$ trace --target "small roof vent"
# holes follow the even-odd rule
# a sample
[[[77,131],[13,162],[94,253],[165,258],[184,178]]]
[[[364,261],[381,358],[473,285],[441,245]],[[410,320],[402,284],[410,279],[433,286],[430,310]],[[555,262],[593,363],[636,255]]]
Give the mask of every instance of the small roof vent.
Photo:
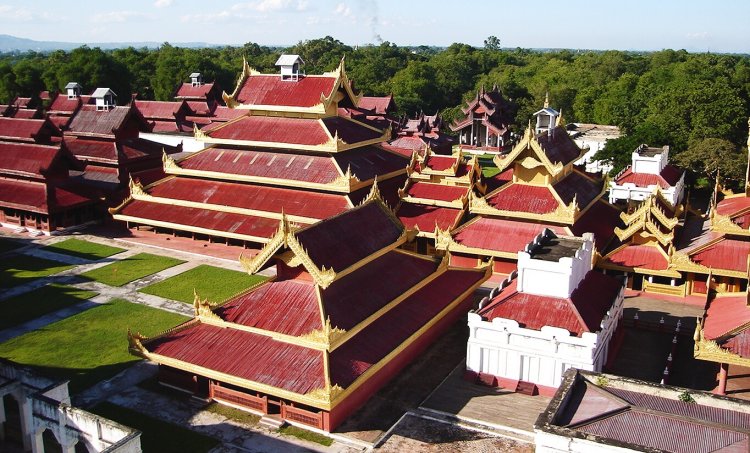
[[[96,100],[96,106],[97,110],[108,110],[112,108],[116,105],[116,94],[111,89],[107,88],[98,88],[92,93],[92,97]]]
[[[304,62],[299,55],[281,55],[275,64],[275,65],[280,67],[281,75],[281,79],[284,80],[296,81],[305,75],[303,70],[301,69],[304,64]]]
[[[198,72],[195,72],[190,74],[191,82],[192,86],[199,86],[203,85],[203,81],[202,74]]]

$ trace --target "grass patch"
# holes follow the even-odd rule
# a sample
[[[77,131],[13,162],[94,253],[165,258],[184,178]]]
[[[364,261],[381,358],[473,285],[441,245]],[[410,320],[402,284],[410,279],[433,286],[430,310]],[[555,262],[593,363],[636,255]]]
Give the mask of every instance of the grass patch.
[[[123,370],[139,359],[128,353],[126,334],[128,326],[147,336],[156,334],[188,319],[187,317],[118,299],[114,299],[108,303],[99,305],[69,318],[50,324],[43,328],[12,339],[0,344],[0,356],[28,366],[36,367],[41,372],[63,379],[70,379],[70,393],[77,393],[104,379],[111,377]]]
[[[166,269],[183,263],[184,261],[168,257],[159,256],[146,253],[140,253],[127,258],[81,274],[82,277],[97,281],[112,286],[122,286],[135,280],[148,276]]]
[[[125,249],[110,246],[73,238],[43,247],[42,250],[63,254],[90,260],[98,260],[104,258],[123,252]]]
[[[261,417],[252,413],[229,406],[213,402],[205,408],[207,411],[227,418],[234,421],[248,425],[256,425],[259,421]]]
[[[262,276],[251,276],[246,273],[207,265],[200,265],[183,273],[138,290],[141,292],[166,298],[192,304],[194,299],[194,290],[202,298],[206,298],[212,302],[222,302],[242,291],[264,280]]]
[[[102,402],[91,408],[92,412],[122,424],[141,431],[141,445],[144,452],[176,453],[189,452],[208,452],[219,444],[219,440],[196,432],[183,427],[160,420],[130,409],[107,402]]]
[[[0,311],[4,314],[0,319],[0,329],[4,329],[18,325],[59,309],[73,305],[96,296],[96,292],[84,290],[65,285],[51,284],[0,302]]]
[[[8,288],[24,284],[34,279],[48,276],[72,268],[74,266],[54,261],[26,255],[16,255],[0,261],[0,288]]]
[[[280,428],[278,432],[282,434],[296,437],[305,440],[313,442],[320,444],[324,446],[331,446],[334,440],[329,437],[291,425],[287,425]]]
[[[26,244],[22,242],[1,238],[0,239],[0,253],[2,253],[17,249],[25,246]]]

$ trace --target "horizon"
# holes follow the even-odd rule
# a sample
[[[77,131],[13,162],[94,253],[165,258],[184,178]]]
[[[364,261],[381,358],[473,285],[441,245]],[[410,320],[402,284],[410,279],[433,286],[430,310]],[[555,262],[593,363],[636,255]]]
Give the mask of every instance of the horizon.
[[[261,0],[246,2],[225,2],[209,10],[197,0],[134,0],[124,10],[106,2],[89,3],[78,1],[64,3],[42,0],[30,5],[17,1],[0,4],[0,23],[5,34],[24,39],[82,44],[133,43],[141,42],[204,43],[213,46],[238,46],[251,42],[266,46],[288,47],[302,41],[330,36],[352,46],[373,45],[386,41],[405,47],[425,46],[446,47],[453,43],[463,43],[482,48],[484,39],[497,35],[503,48],[560,49],[602,51],[611,50],[647,52],[669,49],[700,53],[750,53],[750,31],[742,21],[750,15],[750,2],[735,3],[725,0],[708,4],[703,2],[668,0],[658,3],[636,0],[623,4],[610,4],[593,8],[586,1],[574,0],[562,8],[539,11],[518,3],[498,2],[489,4],[473,1],[436,7],[434,2],[357,1]],[[497,26],[478,20],[477,11],[485,18],[498,17]],[[33,22],[44,26],[29,27]],[[70,12],[81,11],[77,16]]]

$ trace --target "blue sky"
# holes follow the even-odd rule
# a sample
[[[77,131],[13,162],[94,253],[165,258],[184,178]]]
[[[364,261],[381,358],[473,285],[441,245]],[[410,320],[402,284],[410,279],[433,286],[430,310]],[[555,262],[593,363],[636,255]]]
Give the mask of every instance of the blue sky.
[[[634,50],[686,49],[690,51],[733,52],[750,53],[750,2],[743,0],[621,0],[513,1],[435,0],[431,1],[391,0],[261,0],[248,1],[162,0],[101,1],[55,0],[15,1],[0,0],[0,33],[33,39],[77,42],[154,41],[184,42],[195,41],[223,44],[257,43],[287,45],[303,40],[330,35],[350,45],[374,43],[381,39],[401,45],[448,45],[456,41],[481,46],[487,36],[496,35],[506,47],[543,48],[553,47]]]

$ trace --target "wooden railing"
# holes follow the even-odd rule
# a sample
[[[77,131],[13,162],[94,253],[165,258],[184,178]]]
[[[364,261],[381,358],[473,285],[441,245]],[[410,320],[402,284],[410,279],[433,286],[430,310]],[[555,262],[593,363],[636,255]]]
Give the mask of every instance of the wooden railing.
[[[324,429],[323,414],[319,412],[313,412],[291,406],[292,405],[282,404],[281,409],[281,418],[285,420],[295,421],[307,425],[320,429]]]
[[[212,399],[244,407],[267,414],[268,412],[268,400],[267,396],[261,397],[230,389],[212,383],[210,389]]]

